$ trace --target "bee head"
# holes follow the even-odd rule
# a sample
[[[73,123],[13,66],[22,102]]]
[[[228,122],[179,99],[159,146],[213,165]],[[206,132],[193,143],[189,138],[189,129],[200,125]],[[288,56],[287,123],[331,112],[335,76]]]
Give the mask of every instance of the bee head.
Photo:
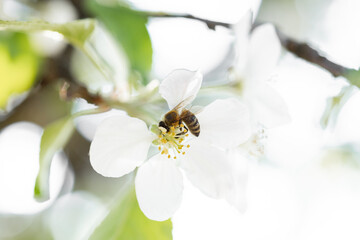
[[[164,121],[160,121],[158,126],[164,128],[166,131],[167,132],[171,129],[166,125]]]

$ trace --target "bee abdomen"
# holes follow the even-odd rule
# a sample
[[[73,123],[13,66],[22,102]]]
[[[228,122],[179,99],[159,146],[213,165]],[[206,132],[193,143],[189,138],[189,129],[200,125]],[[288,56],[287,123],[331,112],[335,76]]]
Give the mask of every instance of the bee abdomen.
[[[193,114],[184,118],[183,119],[184,122],[189,129],[192,134],[197,137],[199,136],[200,132],[200,125],[198,120]]]

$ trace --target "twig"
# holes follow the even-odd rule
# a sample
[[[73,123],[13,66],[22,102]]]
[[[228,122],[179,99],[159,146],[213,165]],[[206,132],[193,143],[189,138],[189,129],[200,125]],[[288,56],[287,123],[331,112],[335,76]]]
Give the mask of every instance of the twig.
[[[231,24],[222,22],[207,20],[208,19],[199,18],[189,14],[169,14],[161,12],[150,12],[146,15],[150,17],[165,18],[185,18],[200,21],[206,24],[209,29],[215,30],[215,27],[218,26],[222,26],[228,28],[232,27],[231,26]]]
[[[279,30],[277,28],[277,34],[282,45],[286,49],[300,58],[317,65],[321,67],[331,73],[334,77],[343,76],[347,72],[351,70],[329,60],[325,57],[321,55],[318,51],[313,48],[307,43],[299,42],[287,36]]]

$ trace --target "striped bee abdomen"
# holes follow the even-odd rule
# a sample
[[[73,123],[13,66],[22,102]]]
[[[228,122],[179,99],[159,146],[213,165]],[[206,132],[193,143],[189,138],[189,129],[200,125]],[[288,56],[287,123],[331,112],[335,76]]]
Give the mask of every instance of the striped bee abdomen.
[[[194,136],[198,137],[200,133],[200,125],[198,120],[194,114],[187,110],[183,110],[182,114],[180,119],[184,122],[190,131]]]

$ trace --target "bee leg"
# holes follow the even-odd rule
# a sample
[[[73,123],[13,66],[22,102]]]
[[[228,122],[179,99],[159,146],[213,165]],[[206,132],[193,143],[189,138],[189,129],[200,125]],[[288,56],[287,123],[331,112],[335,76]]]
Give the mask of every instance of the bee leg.
[[[180,127],[180,131],[183,132],[183,128],[184,127],[188,132],[187,126],[186,128],[185,124],[183,124],[181,120],[179,120],[179,126],[183,125],[184,126],[182,127]],[[183,134],[182,133],[182,135],[183,135]]]

